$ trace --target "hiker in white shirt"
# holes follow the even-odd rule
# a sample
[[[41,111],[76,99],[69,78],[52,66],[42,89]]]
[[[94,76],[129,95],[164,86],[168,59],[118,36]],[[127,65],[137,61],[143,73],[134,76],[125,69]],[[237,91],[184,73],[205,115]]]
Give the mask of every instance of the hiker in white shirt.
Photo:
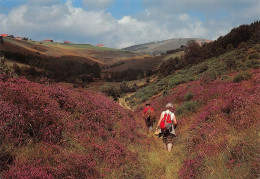
[[[167,149],[170,153],[173,145],[174,136],[175,138],[176,136],[175,130],[177,126],[177,121],[175,116],[173,112],[171,111],[173,107],[173,105],[172,103],[168,103],[166,106],[167,109],[161,113],[160,119],[157,125],[157,130],[160,126],[161,131],[160,132],[159,137],[162,136],[163,138],[163,142],[166,149]]]

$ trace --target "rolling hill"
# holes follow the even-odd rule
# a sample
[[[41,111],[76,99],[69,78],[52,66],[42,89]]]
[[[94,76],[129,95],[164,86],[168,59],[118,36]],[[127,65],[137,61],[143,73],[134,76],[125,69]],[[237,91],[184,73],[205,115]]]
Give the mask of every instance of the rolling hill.
[[[99,47],[87,44],[68,44],[58,43],[44,42],[32,41],[18,40],[13,38],[9,38],[5,37],[4,42],[1,46],[1,50],[5,53],[5,52],[16,53],[23,53],[25,54],[43,56],[55,58],[69,58],[73,60],[85,63],[85,62],[90,64],[97,63],[101,65],[109,65],[115,63],[113,62],[122,61],[129,58],[141,58],[139,54],[121,50],[103,47]]]
[[[115,49],[103,47],[99,47],[88,44],[69,44],[45,42],[23,40],[19,40],[8,37],[4,37],[3,42],[0,46],[1,53],[6,57],[9,67],[16,63],[20,68],[22,67],[27,68],[32,67],[42,72],[37,76],[46,76],[55,80],[56,81],[62,81],[74,83],[78,77],[83,81],[87,78],[86,75],[92,74],[93,73],[91,69],[94,64],[98,64],[100,68],[100,72],[102,79],[116,73],[124,73],[130,69],[137,70],[144,74],[148,71],[156,71],[163,62],[174,56],[180,56],[182,52],[157,56],[124,50]],[[30,69],[25,72],[21,72],[27,76],[31,74]],[[85,77],[82,77],[83,74]]]
[[[153,42],[142,44],[132,46],[124,48],[122,49],[124,50],[128,50],[134,52],[145,53],[158,55],[157,54],[165,53],[168,51],[177,49],[181,47],[182,46],[186,46],[186,44],[190,41],[194,41],[201,45],[202,44],[211,42],[212,40],[201,39],[195,38],[172,38],[174,39],[165,40],[161,41]]]
[[[0,45],[1,52],[10,60],[14,61],[19,62],[18,57],[13,57],[12,54],[21,54],[26,56],[30,56],[38,58],[44,58],[57,60],[62,61],[64,60],[67,61],[92,64],[97,63],[102,67],[104,67],[106,73],[109,72],[121,71],[130,68],[138,68],[145,71],[145,70],[154,69],[158,68],[160,64],[164,61],[166,56],[159,57],[153,58],[155,57],[145,54],[123,50],[115,49],[103,47],[99,47],[88,44],[71,44],[55,43],[47,42],[31,41],[19,40],[12,38],[4,37],[4,43]],[[149,64],[148,66],[143,64]]]

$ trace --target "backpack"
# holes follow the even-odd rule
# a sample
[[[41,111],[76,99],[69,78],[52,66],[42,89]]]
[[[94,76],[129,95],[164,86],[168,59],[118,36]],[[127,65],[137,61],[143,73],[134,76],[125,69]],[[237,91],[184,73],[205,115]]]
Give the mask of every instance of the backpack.
[[[150,120],[154,118],[155,117],[155,113],[154,110],[153,110],[149,108],[145,114],[144,118],[147,120],[149,117]]]
[[[162,131],[170,130],[173,124],[171,118],[171,114],[172,114],[170,111],[169,113],[165,113],[164,116],[164,117],[160,123],[160,127]]]

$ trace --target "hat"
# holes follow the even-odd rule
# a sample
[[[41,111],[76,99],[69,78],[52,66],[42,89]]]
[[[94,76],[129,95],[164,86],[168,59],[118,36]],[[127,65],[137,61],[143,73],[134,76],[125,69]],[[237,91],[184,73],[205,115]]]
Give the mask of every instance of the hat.
[[[173,106],[173,104],[171,103],[167,103],[166,106],[166,108],[172,108]]]

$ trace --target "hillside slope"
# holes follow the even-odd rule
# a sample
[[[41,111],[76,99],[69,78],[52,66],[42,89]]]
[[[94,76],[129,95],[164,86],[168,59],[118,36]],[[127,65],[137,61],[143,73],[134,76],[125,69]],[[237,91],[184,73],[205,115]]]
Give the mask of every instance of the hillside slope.
[[[7,79],[5,75],[0,75],[0,137],[1,141],[0,148],[0,178],[101,178],[105,177],[114,178],[138,178],[142,176],[143,171],[139,169],[140,163],[137,158],[138,154],[129,147],[141,145],[145,141],[143,135],[138,131],[140,124],[135,121],[133,113],[122,108],[117,104],[108,98],[101,94],[96,92],[64,87],[56,84],[48,84],[45,80],[40,83],[31,82],[23,78],[11,78]]]
[[[201,45],[202,44],[211,42],[211,40],[202,39],[192,38],[175,38],[173,39],[165,40],[156,42],[152,42],[143,44],[136,45],[124,48],[122,49],[125,50],[129,50],[129,51],[142,53],[157,54],[165,53],[168,51],[180,48],[182,46],[186,46],[186,44],[190,41],[194,41]]]
[[[173,102],[178,123],[177,134],[174,144],[173,150],[171,154],[162,151],[162,141],[154,139],[150,141],[155,149],[146,153],[143,157],[150,159],[143,161],[146,173],[148,178],[250,178],[256,178],[260,177],[260,160],[259,156],[260,148],[260,102],[260,98],[259,94],[260,90],[260,69],[256,70],[250,70],[251,75],[251,79],[246,80],[239,83],[235,83],[228,81],[214,81],[201,85],[203,80],[197,80],[180,85],[173,89],[170,94],[164,97],[153,99],[150,105],[156,109],[157,119],[159,119],[160,112],[164,110],[166,102]]]
[[[41,77],[46,77],[57,82],[65,82],[72,83],[76,86],[86,86],[87,83],[94,81],[94,78],[100,78],[104,80],[117,81],[122,81],[127,80],[127,74],[129,70],[138,72],[140,76],[145,76],[149,72],[158,70],[158,69],[162,63],[175,54],[168,54],[156,57],[148,55],[103,47],[97,47],[86,44],[65,44],[45,42],[41,42],[18,40],[11,38],[5,37],[3,42],[0,46],[0,53],[5,56],[9,66],[15,65],[15,71],[20,75],[25,76],[29,79],[36,80]],[[120,76],[124,79],[116,79]],[[132,77],[137,79],[137,75]],[[180,51],[176,56],[179,56]]]
[[[183,57],[174,59],[167,61],[167,65],[162,66],[159,70],[169,69],[168,73],[162,75],[155,81],[143,88],[138,90],[135,94],[127,98],[128,104],[133,106],[143,104],[148,100],[156,110],[157,119],[159,119],[160,114],[165,108],[165,104],[171,101],[174,105],[174,112],[179,123],[172,153],[167,155],[167,152],[162,152],[161,141],[151,138],[150,141],[152,146],[154,146],[154,150],[143,154],[143,158],[149,158],[149,160],[142,160],[148,178],[250,178],[256,178],[260,177],[260,160],[259,156],[260,150],[260,102],[260,40],[259,36],[260,28],[260,22],[256,22],[249,25],[244,25],[234,29],[226,36],[222,37],[210,44],[200,47],[193,44],[186,49]],[[141,115],[141,107],[135,110]]]
[[[32,41],[18,40],[11,38],[4,37],[4,43],[0,45],[3,52],[21,53],[31,55],[46,56],[55,58],[68,57],[72,60],[78,61],[83,63],[85,62],[90,64],[97,63],[101,65],[106,65],[129,58],[137,58],[141,55],[125,51],[110,48],[93,46],[88,44],[66,44],[58,43],[42,42]],[[7,57],[8,59],[8,54]]]

